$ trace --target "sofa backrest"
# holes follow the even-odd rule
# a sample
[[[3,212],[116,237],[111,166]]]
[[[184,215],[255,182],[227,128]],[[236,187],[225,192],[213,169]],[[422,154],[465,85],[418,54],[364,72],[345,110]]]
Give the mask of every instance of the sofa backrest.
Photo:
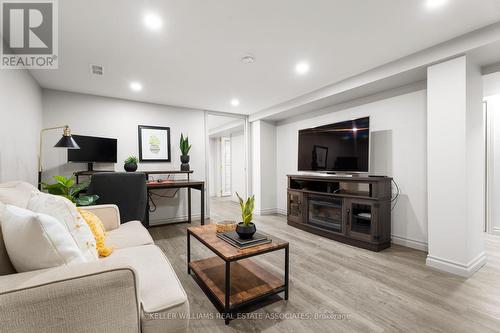
[[[39,190],[29,183],[16,181],[18,182],[11,182],[0,184],[0,202],[16,206],[22,208],[26,208],[33,191],[37,191]],[[16,273],[16,272],[10,260],[4,244],[3,236],[1,230],[1,220],[0,222],[0,275],[4,275]]]

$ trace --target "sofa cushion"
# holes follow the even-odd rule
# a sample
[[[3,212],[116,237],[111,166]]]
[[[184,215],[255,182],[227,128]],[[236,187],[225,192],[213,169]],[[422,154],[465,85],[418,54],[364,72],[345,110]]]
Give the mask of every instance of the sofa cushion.
[[[2,232],[8,254],[11,261],[17,272],[22,272],[70,264],[82,263],[86,261],[77,245],[68,231],[57,219],[48,215],[35,213],[25,209],[10,205],[5,205],[0,203],[0,220],[2,227]]]
[[[107,233],[106,242],[107,246],[110,246],[114,249],[119,249],[137,246],[155,244],[151,236],[145,227],[138,221],[131,221],[120,225],[119,228],[112,230]]]
[[[46,214],[52,216],[58,220],[61,224],[67,228],[87,261],[93,261],[97,260],[98,256],[95,239],[88,225],[83,218],[78,212],[74,203],[73,203],[65,197],[40,192],[36,193],[33,193],[28,203],[28,208],[34,212]]]
[[[37,188],[30,184],[26,182],[18,181],[9,182],[0,184],[0,202],[22,208],[26,208],[33,192],[39,192]]]
[[[187,329],[188,322],[189,306],[187,296],[177,276],[170,263],[160,248],[155,245],[140,246],[115,250],[111,256],[99,259],[110,262],[114,264],[125,264],[134,268],[138,275],[139,292],[141,302],[142,332],[181,332]]]
[[[16,273],[16,272],[11,262],[6,249],[5,247],[0,224],[0,276],[5,275]]]

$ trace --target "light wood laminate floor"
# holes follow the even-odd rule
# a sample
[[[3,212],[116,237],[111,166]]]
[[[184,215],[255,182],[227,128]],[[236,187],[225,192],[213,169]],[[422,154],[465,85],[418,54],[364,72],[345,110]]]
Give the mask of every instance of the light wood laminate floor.
[[[290,299],[269,304],[254,313],[265,318],[238,319],[225,326],[223,320],[215,318],[217,311],[192,277],[187,275],[186,262],[186,228],[190,225],[180,224],[151,228],[150,232],[156,242],[167,255],[188,295],[193,318],[190,323],[190,332],[418,332],[500,332],[500,239],[494,236],[485,236],[488,263],[470,279],[464,279],[428,268],[425,264],[426,253],[395,245],[389,249],[376,253],[346,245],[290,227],[283,216],[256,216],[254,219],[258,229],[290,242]],[[213,219],[239,219],[239,206],[231,201],[211,199],[211,215]],[[284,270],[283,253],[271,253],[259,258],[261,264],[281,276]],[[211,256],[211,252],[193,239],[192,244],[193,259]],[[334,313],[347,315],[338,319],[308,320],[303,316],[313,316],[319,313]],[[289,318],[277,317],[278,313],[285,314]]]

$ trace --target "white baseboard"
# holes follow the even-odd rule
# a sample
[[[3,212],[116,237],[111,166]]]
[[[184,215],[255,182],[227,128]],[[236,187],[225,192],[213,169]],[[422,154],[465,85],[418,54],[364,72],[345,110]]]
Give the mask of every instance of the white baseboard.
[[[446,272],[463,277],[468,278],[471,276],[483,266],[486,264],[486,257],[484,252],[481,252],[476,258],[472,260],[466,265],[448,260],[428,255],[426,260],[426,264],[431,267]]]
[[[425,242],[415,240],[399,236],[393,235],[391,235],[391,242],[394,244],[402,246],[407,247],[426,252],[428,249],[428,244]]]
[[[277,209],[277,214],[285,216],[287,216],[287,211],[286,209],[278,208]]]
[[[188,216],[186,215],[182,215],[184,216],[179,216],[168,218],[154,219],[150,219],[150,226],[153,226],[161,224],[168,224],[175,223],[184,222],[188,220]],[[201,218],[201,214],[192,214],[192,221],[199,221]],[[209,219],[209,215],[205,215],[205,219]]]
[[[277,214],[277,208],[267,208],[265,209],[261,209],[258,211],[258,215],[264,216],[265,215],[272,215]]]

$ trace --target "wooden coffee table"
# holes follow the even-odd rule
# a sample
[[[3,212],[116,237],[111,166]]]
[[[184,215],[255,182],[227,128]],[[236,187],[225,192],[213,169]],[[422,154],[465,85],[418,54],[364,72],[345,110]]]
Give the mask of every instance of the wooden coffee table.
[[[194,273],[197,281],[219,311],[224,315],[225,323],[228,324],[232,314],[244,307],[261,301],[270,296],[284,292],[284,299],[288,300],[289,282],[289,243],[270,236],[273,242],[244,249],[239,249],[217,237],[215,224],[201,226],[189,227],[187,231],[187,252],[188,274]],[[249,258],[282,249],[285,253],[285,266],[284,279],[276,276]],[[218,256],[205,259],[191,261],[191,250],[190,245],[191,235]]]

